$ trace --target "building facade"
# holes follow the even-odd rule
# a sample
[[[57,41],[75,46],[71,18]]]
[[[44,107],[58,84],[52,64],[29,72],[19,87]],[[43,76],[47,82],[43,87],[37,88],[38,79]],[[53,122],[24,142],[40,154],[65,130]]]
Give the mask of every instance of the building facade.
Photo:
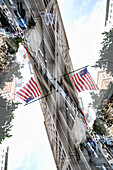
[[[98,71],[97,76],[97,85],[99,88],[100,89],[107,89],[110,82],[113,82],[113,77],[111,75],[107,74],[105,70],[100,70],[102,71]]]
[[[4,145],[0,145],[0,170],[7,170],[8,163],[7,165],[8,161],[8,154],[9,148],[7,147],[2,146]]]
[[[80,169],[84,167],[84,169],[89,169],[89,165],[88,165],[86,160],[82,153],[78,149],[78,144],[85,139],[85,133],[81,132],[86,130],[85,124],[82,116],[82,112],[80,107],[78,98],[76,90],[71,79],[71,75],[64,75],[74,70],[71,61],[69,53],[69,47],[67,39],[62,20],[59,9],[57,1],[33,1],[33,2],[29,1],[29,9],[31,9],[35,19],[36,25],[35,29],[28,31],[26,35],[30,41],[28,45],[29,52],[30,54],[30,58],[33,68],[37,82],[41,90],[43,99],[39,100],[41,106],[45,121],[44,122],[48,137],[54,157],[56,164],[58,170],[63,170]],[[51,24],[51,28],[46,21],[45,17],[46,13],[44,12],[46,8],[50,14],[53,9],[52,14],[54,13],[53,23]],[[78,162],[79,156],[81,156],[81,158]],[[77,122],[75,124],[75,118]],[[78,127],[76,126],[78,121]]]
[[[106,3],[106,8],[105,21],[105,26],[110,29],[111,28],[113,27],[113,1],[111,0],[107,0]]]
[[[106,73],[106,70],[102,70],[98,72],[97,77],[97,84],[100,90],[104,90],[105,92],[104,91],[102,98],[101,96],[101,100],[100,104],[104,103],[104,107],[103,105],[104,108],[102,108],[104,111],[106,115],[106,122],[109,128],[109,132],[112,133],[110,129],[112,129],[113,123],[113,103],[112,105],[113,101],[113,87],[112,85],[113,81],[113,77],[109,74]]]

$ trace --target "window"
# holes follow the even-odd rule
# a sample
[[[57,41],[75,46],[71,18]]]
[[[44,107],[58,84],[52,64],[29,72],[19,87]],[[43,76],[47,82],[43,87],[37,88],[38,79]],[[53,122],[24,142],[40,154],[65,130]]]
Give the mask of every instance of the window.
[[[8,1],[12,4],[10,5],[13,5],[13,1],[11,0]]]
[[[71,170],[70,164],[69,166],[68,164],[68,169]]]
[[[0,160],[0,163],[3,164],[3,160]]]
[[[56,27],[56,31],[58,34],[59,28],[59,24],[57,20]]]
[[[16,77],[15,79],[16,81],[16,87],[22,87],[22,79],[20,79]]]
[[[44,4],[46,8],[48,4],[49,4],[50,0],[44,0]]]
[[[65,162],[66,156],[66,155],[63,149],[63,158]]]
[[[62,145],[60,141],[59,140],[59,145],[62,149]]]

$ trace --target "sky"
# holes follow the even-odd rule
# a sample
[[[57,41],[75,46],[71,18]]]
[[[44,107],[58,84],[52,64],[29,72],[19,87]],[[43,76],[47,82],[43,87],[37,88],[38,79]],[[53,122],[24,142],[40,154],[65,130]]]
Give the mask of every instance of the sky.
[[[65,0],[59,0],[59,5],[61,12],[66,33],[69,44],[70,50],[70,55],[74,69],[75,70],[83,67],[89,65],[88,70],[96,83],[97,83],[97,73],[98,69],[95,69],[91,67],[99,58],[99,52],[101,49],[101,43],[103,38],[104,38],[101,33],[105,31],[104,23],[105,23],[106,0],[69,0],[63,1]],[[84,107],[87,107],[89,102],[91,102],[91,97],[90,99],[89,91],[86,91],[79,93],[79,96],[83,98],[83,101]],[[86,101],[86,97],[87,95],[87,99]]]
[[[15,112],[15,117],[13,121],[13,126],[11,134],[14,136],[11,139],[6,142],[9,143],[9,153],[8,170],[46,170],[48,167],[48,170],[56,170],[56,167],[53,156],[50,146],[48,138],[46,132],[44,124],[44,119],[40,106],[39,101],[37,101],[31,104],[24,106],[25,104],[26,103],[15,95],[15,100],[20,102],[22,103]],[[17,57],[18,61],[22,64],[25,63],[24,67],[21,71],[21,73],[23,77],[22,86],[24,86],[30,79],[32,77],[34,78],[33,74],[30,74],[30,72],[28,64],[27,65],[28,60],[23,60],[20,54],[25,54],[25,51],[22,46],[21,46],[18,53],[17,52]],[[15,89],[17,91],[21,88],[19,87]]]
[[[101,34],[104,30],[105,14],[105,10],[106,0],[66,0],[64,4],[64,0],[62,0],[58,2],[61,10],[61,14],[64,22],[64,25],[69,43],[70,49],[70,55],[72,60],[73,66],[76,68],[74,69],[82,67],[86,65],[91,65],[95,62],[98,57],[98,53],[101,48],[102,36]]]
[[[70,48],[70,54],[72,62],[74,69],[78,69],[87,65],[92,65],[98,59],[99,53],[100,48],[101,50],[101,44],[102,38],[101,34],[104,30],[105,10],[106,0],[58,0],[65,29]],[[14,125],[12,130],[13,136],[9,141],[10,148],[9,157],[9,166],[8,170],[56,170],[56,166],[54,162],[53,156],[43,122],[43,117],[42,112],[39,106],[39,101],[34,103],[26,106],[22,105],[17,109],[13,123]],[[89,67],[95,81],[96,79],[97,72]],[[89,96],[88,96],[87,92],[83,92],[80,96],[85,97],[87,93],[87,100],[89,100]],[[87,106],[87,102],[84,99],[83,104]],[[26,82],[29,76],[25,76]],[[24,75],[29,72],[25,71]]]
[[[16,116],[13,125],[14,123],[13,135],[12,139],[10,141],[9,150],[9,157],[8,170],[47,170],[45,169],[51,170],[55,170],[56,168],[51,150],[44,126],[44,121],[42,115],[43,117],[38,101],[34,103],[26,106],[21,105],[16,112]]]

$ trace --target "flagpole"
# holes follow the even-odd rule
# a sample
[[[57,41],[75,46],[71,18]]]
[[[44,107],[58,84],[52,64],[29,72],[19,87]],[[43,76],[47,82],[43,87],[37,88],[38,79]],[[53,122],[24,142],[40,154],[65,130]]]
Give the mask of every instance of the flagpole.
[[[86,65],[88,66],[85,66],[76,70],[73,71],[65,74],[61,76],[61,79],[64,75],[65,76],[72,73],[82,69],[88,67],[90,65]]]
[[[42,97],[37,99],[25,104],[24,106],[25,106],[34,102],[44,98],[56,92],[57,92],[59,91],[55,91],[55,92],[47,94],[48,95],[42,96]]]

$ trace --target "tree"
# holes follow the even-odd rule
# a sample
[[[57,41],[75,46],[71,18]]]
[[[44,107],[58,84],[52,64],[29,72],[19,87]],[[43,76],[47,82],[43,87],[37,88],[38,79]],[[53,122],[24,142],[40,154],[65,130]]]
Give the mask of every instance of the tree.
[[[110,83],[107,90],[100,90],[99,94],[95,94],[94,92],[90,93],[93,101],[90,105],[91,106],[96,110],[97,119],[94,125],[95,127],[99,122],[99,118],[100,120],[100,121],[104,121],[108,126],[111,126],[113,123],[113,118],[112,114],[109,113],[109,109],[108,104],[109,106],[109,101],[113,100],[111,96],[113,96],[113,84],[111,81]],[[113,54],[112,56],[113,50],[113,29],[111,29],[107,32],[104,32],[102,33],[104,37],[102,43],[102,49],[100,51],[99,59],[95,64],[95,65],[91,67],[93,67],[102,69],[106,70],[106,73],[111,75],[112,77],[113,75]],[[97,130],[98,132],[98,127]]]
[[[90,92],[91,97],[92,99],[92,103],[89,103],[89,107],[92,107],[95,111],[96,109],[96,112],[97,116],[102,115],[100,116],[104,116],[104,108],[107,103],[107,102],[109,99],[108,91],[110,90],[106,89],[108,90],[102,89],[99,91],[99,94],[94,92]]]
[[[89,103],[89,108],[90,106],[94,109],[97,110],[101,109],[104,104],[102,99],[103,99],[104,94],[106,90],[102,90],[104,89],[100,90],[99,94],[93,91],[91,92],[90,93],[92,99],[92,103]]]
[[[22,41],[22,38],[18,36],[14,38],[10,38],[2,37],[2,45],[0,47],[0,87],[2,90],[5,85],[5,82],[10,82],[12,81],[14,76],[20,78],[22,78],[20,70],[20,65],[21,64],[17,63],[16,58],[16,52],[17,52],[19,47],[19,43],[23,42]]]
[[[19,43],[22,43],[22,38],[18,36],[15,36],[14,38],[1,35],[0,38],[1,41],[0,42],[2,42],[2,44],[0,44],[0,89],[2,90],[4,87],[6,82],[10,82],[13,80],[14,76],[20,78],[22,78],[20,70],[20,66],[19,63],[16,62],[16,52],[17,52],[19,47]],[[16,108],[17,108],[19,103],[15,103],[12,101],[8,101],[8,99],[3,97],[0,93],[0,144],[7,136],[8,138],[12,136],[10,133],[12,125],[12,119],[14,119],[14,112]]]
[[[93,127],[93,129],[97,134],[102,135],[107,135],[107,132],[103,121],[97,117],[94,122]]]
[[[102,33],[104,36],[103,40],[101,44],[102,44],[102,49],[100,50],[100,54],[99,59],[95,64],[94,66],[91,66],[97,68],[106,69],[106,72],[112,75],[113,77],[113,54],[112,56],[113,50],[113,29],[110,29],[109,32],[104,32]]]
[[[13,118],[14,120],[14,113],[13,113],[18,106],[19,103],[15,103],[10,101],[6,101],[8,100],[5,98],[4,99],[2,95],[0,95],[0,142],[1,144],[3,140],[7,137],[8,137],[8,138],[12,136],[10,133],[12,125],[11,123]]]
[[[108,89],[104,90],[100,90],[99,94],[95,93],[96,92],[91,92],[90,94],[92,99],[92,103],[89,103],[89,107],[93,107],[91,108],[95,109],[96,113],[96,117],[100,119],[103,122],[109,127],[112,126],[113,122],[112,120],[113,120],[112,116],[113,117],[112,111],[111,110],[111,114],[109,110],[110,106],[110,104],[112,108],[113,98],[113,94],[112,96],[113,90],[113,83],[111,82],[108,87]]]

